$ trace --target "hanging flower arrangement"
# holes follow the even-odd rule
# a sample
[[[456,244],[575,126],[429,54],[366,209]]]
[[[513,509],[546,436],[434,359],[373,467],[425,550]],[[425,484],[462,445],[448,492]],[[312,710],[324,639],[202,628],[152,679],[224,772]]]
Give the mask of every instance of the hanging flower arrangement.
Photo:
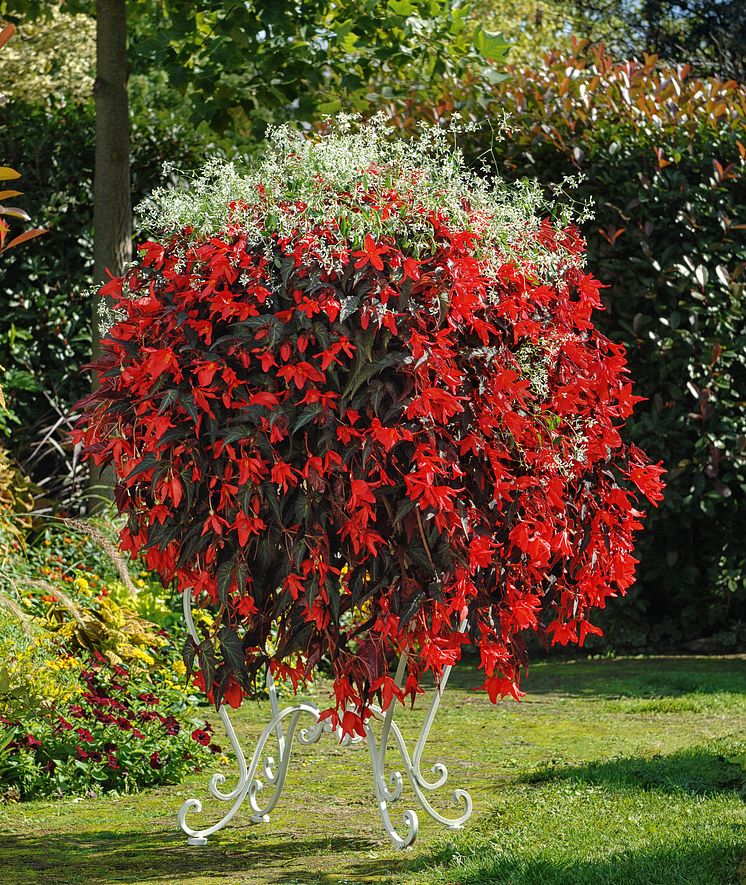
[[[101,359],[93,366],[101,384],[85,402],[77,437],[95,463],[116,468],[116,505],[127,518],[121,545],[214,614],[201,642],[187,641],[185,660],[212,701],[237,706],[266,668],[296,683],[311,675],[323,657],[332,666],[335,698],[326,714],[347,733],[360,733],[374,699],[383,708],[420,692],[423,675],[459,661],[465,644],[475,647],[489,697],[520,696],[519,674],[526,661],[524,634],[534,630],[552,643],[580,643],[593,632],[592,611],[626,590],[634,580],[633,534],[642,527],[641,499],[661,500],[661,469],[619,434],[635,403],[622,346],[607,339],[592,324],[602,285],[583,269],[583,241],[570,219],[544,204],[534,184],[506,185],[468,171],[445,133],[431,129],[415,142],[395,141],[380,117],[367,124],[344,118],[312,140],[283,127],[272,134],[264,160],[245,173],[217,163],[183,189],[158,192],[144,208],[145,224],[158,237],[143,244],[136,265],[101,289],[116,308]],[[390,664],[402,651],[408,654],[406,682],[396,686]]]

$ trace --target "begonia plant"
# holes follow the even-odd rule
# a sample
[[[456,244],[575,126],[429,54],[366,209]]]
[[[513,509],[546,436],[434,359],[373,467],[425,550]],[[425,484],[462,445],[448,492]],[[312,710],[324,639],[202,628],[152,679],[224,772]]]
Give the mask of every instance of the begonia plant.
[[[508,186],[467,170],[450,134],[432,128],[413,141],[394,140],[381,117],[366,124],[344,117],[311,139],[284,126],[272,133],[264,158],[247,171],[217,163],[181,189],[157,192],[143,210],[151,236],[133,267],[100,290],[114,302],[114,319],[95,369],[100,385],[86,401],[77,437],[96,464],[115,467],[117,508],[127,517],[121,545],[216,615],[200,644],[188,640],[184,658],[214,702],[237,705],[266,669],[296,682],[309,676],[324,657],[332,667],[335,697],[327,715],[347,733],[361,733],[374,699],[383,708],[420,692],[423,675],[459,661],[465,645],[475,647],[489,697],[518,696],[526,633],[534,630],[552,643],[582,642],[595,628],[591,612],[634,581],[633,535],[642,525],[641,499],[660,500],[662,469],[619,433],[636,402],[622,349],[593,326],[601,284],[583,269],[584,244],[571,219],[553,212],[532,183]],[[407,653],[406,681],[395,685],[391,661]]]

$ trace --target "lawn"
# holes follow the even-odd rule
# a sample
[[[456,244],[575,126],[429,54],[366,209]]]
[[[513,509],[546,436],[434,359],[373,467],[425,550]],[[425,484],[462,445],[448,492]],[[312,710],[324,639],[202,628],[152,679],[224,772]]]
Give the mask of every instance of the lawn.
[[[110,883],[163,883],[167,885],[290,885],[294,883],[390,883],[400,885],[507,883],[511,885],[697,885],[746,882],[746,657],[605,659],[534,664],[525,687],[529,693],[521,703],[506,702],[493,709],[484,695],[471,690],[477,679],[471,667],[455,670],[425,760],[449,765],[451,786],[470,789],[476,812],[462,832],[446,832],[421,813],[419,839],[413,848],[402,853],[391,848],[380,826],[369,780],[366,747],[340,748],[329,736],[313,747],[299,749],[293,759],[285,795],[268,825],[253,826],[242,813],[204,848],[188,848],[176,827],[175,812],[186,796],[204,797],[209,772],[201,772],[181,785],[118,798],[67,800],[0,807],[0,883],[11,885],[102,885]],[[248,742],[259,733],[268,705],[264,702],[247,705],[237,717],[238,729]],[[405,736],[413,738],[425,709],[423,704],[400,717]],[[396,816],[409,806],[403,800],[394,807]],[[217,809],[207,804],[203,819]],[[314,700],[324,703],[321,686]]]

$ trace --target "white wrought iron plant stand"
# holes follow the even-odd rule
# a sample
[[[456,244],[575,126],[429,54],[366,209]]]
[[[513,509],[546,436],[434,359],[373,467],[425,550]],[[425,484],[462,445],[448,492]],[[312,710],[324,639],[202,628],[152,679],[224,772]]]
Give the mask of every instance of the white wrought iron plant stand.
[[[405,832],[401,835],[391,818],[391,806],[401,798],[406,777],[419,804],[431,818],[451,829],[460,829],[472,813],[472,799],[464,789],[452,791],[452,803],[460,809],[458,817],[448,818],[433,808],[426,793],[444,787],[448,777],[447,767],[439,762],[432,766],[433,780],[428,780],[421,772],[422,755],[452,668],[447,665],[430,704],[411,758],[401,731],[394,721],[394,703],[384,713],[377,707],[372,708],[373,714],[365,724],[365,738],[342,736],[340,729],[333,729],[329,720],[319,721],[320,711],[314,704],[300,703],[280,709],[276,689],[270,673],[266,679],[273,716],[260,735],[249,764],[224,706],[219,707],[219,715],[238,763],[238,781],[232,790],[224,792],[225,774],[213,773],[209,783],[211,797],[232,805],[218,822],[202,829],[194,829],[186,821],[190,812],[202,813],[202,802],[196,798],[186,799],[178,813],[178,820],[190,846],[205,846],[210,837],[231,821],[246,800],[250,805],[252,823],[266,823],[279,800],[285,783],[294,738],[302,745],[316,744],[324,733],[336,732],[343,746],[367,740],[378,807],[386,833],[397,848],[405,849],[415,841],[420,826],[417,812],[411,808],[403,812]],[[274,734],[278,748],[278,762],[271,756],[264,757],[262,765],[263,778],[272,790],[263,805],[260,796],[265,784],[256,776],[267,742]],[[401,756],[403,771],[395,770],[386,777],[386,752],[391,738]],[[195,642],[200,642],[191,612],[192,592],[184,591],[183,608],[188,631]],[[403,654],[398,663],[395,680],[400,687],[406,670],[407,657]],[[376,738],[373,726],[374,718],[382,719],[380,738]],[[301,717],[311,717],[311,725],[298,729]]]

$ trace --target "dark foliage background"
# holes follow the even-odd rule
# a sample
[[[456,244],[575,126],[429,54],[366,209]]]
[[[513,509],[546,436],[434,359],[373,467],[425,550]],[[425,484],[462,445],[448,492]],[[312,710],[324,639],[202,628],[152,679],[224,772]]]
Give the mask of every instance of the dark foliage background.
[[[91,275],[92,265],[92,192],[94,129],[93,110],[90,105],[73,105],[53,110],[15,103],[0,109],[0,157],[23,175],[24,206],[36,223],[50,229],[34,248],[15,249],[4,256],[0,284],[0,365],[4,367],[3,386],[11,412],[3,420],[14,453],[36,481],[52,480],[46,491],[68,493],[67,474],[71,455],[66,435],[68,409],[87,391],[90,383],[80,367],[90,360]],[[138,201],[163,181],[162,168],[166,160],[188,169],[198,167],[204,156],[205,144],[190,127],[156,116],[134,121],[132,132],[133,200]]]

